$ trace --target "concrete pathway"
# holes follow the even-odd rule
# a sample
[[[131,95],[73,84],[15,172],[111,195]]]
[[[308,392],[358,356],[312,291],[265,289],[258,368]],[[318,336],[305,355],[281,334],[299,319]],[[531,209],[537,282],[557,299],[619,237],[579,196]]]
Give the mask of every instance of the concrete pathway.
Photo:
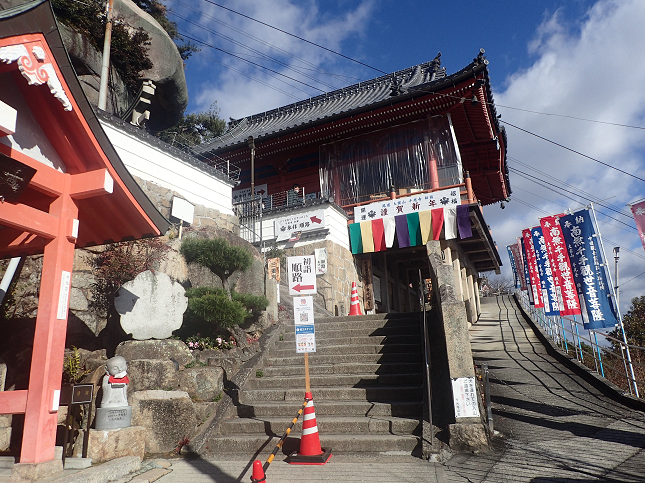
[[[376,459],[347,456],[334,456],[325,466],[291,466],[277,459],[267,471],[267,482],[317,482],[321,481],[388,483],[397,482],[527,482],[536,483],[559,482],[645,482],[645,414],[622,406],[606,396],[549,356],[510,298],[500,297],[484,299],[482,318],[471,329],[473,354],[478,363],[488,362],[491,374],[495,428],[500,432],[491,451],[474,454],[457,454],[443,465],[430,463],[410,457],[391,455]],[[250,481],[251,457],[236,460],[214,457],[207,459],[173,459],[172,472],[156,481],[160,483],[222,483]]]

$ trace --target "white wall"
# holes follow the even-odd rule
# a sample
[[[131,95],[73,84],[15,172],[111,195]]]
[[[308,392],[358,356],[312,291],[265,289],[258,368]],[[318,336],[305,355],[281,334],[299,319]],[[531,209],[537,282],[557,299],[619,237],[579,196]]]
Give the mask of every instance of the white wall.
[[[323,210],[325,218],[325,228],[330,231],[326,236],[322,235],[314,238],[308,238],[302,241],[294,242],[281,242],[277,244],[281,248],[293,248],[307,245],[325,240],[331,241],[349,250],[349,238],[347,224],[348,218],[344,211],[335,205],[325,203],[273,213],[263,214],[262,223],[262,238],[266,241],[274,241],[277,237],[274,231],[274,220],[296,214]],[[303,232],[302,236],[306,238],[307,232]]]
[[[175,191],[192,203],[215,209],[224,214],[232,215],[232,188],[233,182],[223,180],[141,139],[121,128],[115,126],[100,118],[102,127],[125,165],[132,175]]]

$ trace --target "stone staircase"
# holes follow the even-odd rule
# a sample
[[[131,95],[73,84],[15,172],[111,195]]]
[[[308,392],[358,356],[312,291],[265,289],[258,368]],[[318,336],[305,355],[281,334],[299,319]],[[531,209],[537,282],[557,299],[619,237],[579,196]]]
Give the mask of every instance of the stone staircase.
[[[309,355],[311,385],[322,447],[333,447],[334,453],[359,453],[418,454],[420,445],[423,390],[422,341],[418,314],[380,314],[369,316],[316,318],[316,352]],[[219,428],[219,434],[209,438],[205,445],[209,453],[219,454],[234,453],[244,454],[270,452],[302,404],[305,390],[304,355],[296,353],[294,327],[292,321],[282,327],[279,339],[265,357],[263,363],[239,391],[239,398]],[[302,417],[283,447],[285,455],[298,449]]]

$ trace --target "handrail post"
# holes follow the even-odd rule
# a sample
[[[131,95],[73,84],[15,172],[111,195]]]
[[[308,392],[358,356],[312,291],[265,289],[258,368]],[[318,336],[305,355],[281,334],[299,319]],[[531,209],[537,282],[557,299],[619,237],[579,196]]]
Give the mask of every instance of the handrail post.
[[[430,349],[427,325],[427,319],[425,299],[425,288],[422,279],[421,271],[420,268],[418,272],[419,286],[419,298],[422,309],[422,319],[424,338],[424,355],[426,374],[427,393],[428,403],[428,417],[430,429],[430,444],[433,451],[434,449],[434,432],[432,410],[432,395],[431,386],[430,363]]]
[[[494,430],[493,423],[492,411],[491,402],[490,385],[489,370],[488,365],[485,361],[482,365],[482,370],[484,377],[484,382],[485,402],[489,429],[492,435]]]

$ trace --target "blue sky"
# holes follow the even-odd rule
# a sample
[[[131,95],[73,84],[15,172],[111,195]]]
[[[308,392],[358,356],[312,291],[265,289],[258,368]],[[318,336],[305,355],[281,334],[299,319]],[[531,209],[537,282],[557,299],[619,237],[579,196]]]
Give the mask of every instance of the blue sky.
[[[441,50],[442,64],[450,74],[469,64],[482,47],[486,51],[496,104],[502,119],[645,179],[645,130],[530,113],[501,106],[634,126],[645,126],[645,62],[641,61],[645,37],[645,2],[638,0],[463,1],[367,0],[212,0],[220,4],[334,50],[388,73],[431,60]],[[166,0],[171,19],[177,21],[181,32],[300,80],[309,87],[265,71],[207,47],[186,62],[191,111],[205,110],[216,100],[223,118],[239,118],[274,108],[383,74],[233,14],[204,0]],[[504,211],[493,205],[484,211],[505,263],[504,274],[510,273],[504,248],[527,226],[537,224],[538,217],[584,204],[577,195],[574,201],[535,184],[535,175],[553,183],[549,176],[599,198],[623,214],[601,209],[621,222],[598,215],[609,257],[613,246],[621,245],[620,279],[626,283],[621,294],[621,308],[626,309],[632,296],[645,294],[645,264],[645,255],[625,205],[645,197],[645,183],[507,126],[509,166],[532,175],[532,182],[512,172],[513,197]]]

